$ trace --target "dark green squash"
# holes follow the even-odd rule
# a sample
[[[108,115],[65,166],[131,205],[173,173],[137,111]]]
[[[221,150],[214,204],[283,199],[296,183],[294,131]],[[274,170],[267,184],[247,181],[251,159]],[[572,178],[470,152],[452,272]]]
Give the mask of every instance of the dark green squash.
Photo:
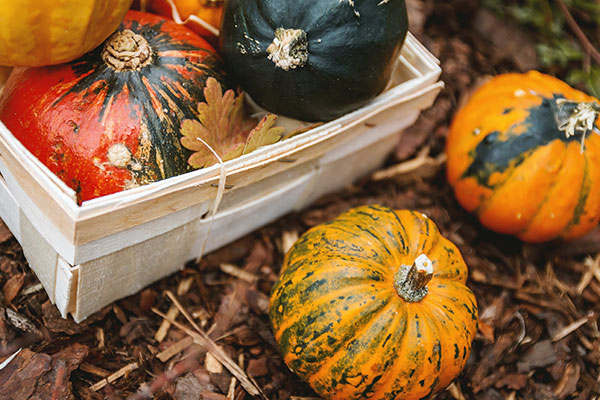
[[[327,121],[359,108],[380,93],[385,87],[389,80],[407,33],[407,13],[404,0],[297,0],[293,1],[271,0],[227,0],[225,7],[220,36],[222,54],[226,65],[242,87],[259,105],[274,113],[308,121]]]

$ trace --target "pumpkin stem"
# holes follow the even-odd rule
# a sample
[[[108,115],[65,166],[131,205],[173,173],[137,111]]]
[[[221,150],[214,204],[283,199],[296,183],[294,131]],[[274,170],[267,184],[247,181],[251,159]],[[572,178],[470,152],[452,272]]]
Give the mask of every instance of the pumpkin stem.
[[[428,291],[427,285],[433,276],[433,268],[431,260],[424,254],[420,254],[415,260],[414,263],[410,266],[403,265],[396,273],[394,279],[394,286],[398,295],[407,302],[419,302],[427,295]]]
[[[578,102],[562,98],[555,99],[558,111],[556,116],[559,130],[564,131],[567,138],[575,135],[578,133],[582,133],[582,147],[586,134],[592,130],[600,112],[600,104],[593,102]]]
[[[308,44],[307,35],[305,31],[301,29],[290,29],[278,28],[275,32],[275,37],[272,42],[267,48],[268,55],[268,59],[274,62],[276,66],[286,71],[293,68],[302,67],[308,62]]]
[[[106,64],[118,72],[125,71],[138,71],[152,61],[152,50],[148,42],[144,37],[130,30],[126,29],[115,33],[107,40],[101,55]]]

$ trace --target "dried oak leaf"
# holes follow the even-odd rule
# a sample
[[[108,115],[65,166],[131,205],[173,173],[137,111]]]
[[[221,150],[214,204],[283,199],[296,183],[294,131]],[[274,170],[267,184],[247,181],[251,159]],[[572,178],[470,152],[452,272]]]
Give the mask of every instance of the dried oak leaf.
[[[262,146],[275,143],[283,138],[284,128],[272,127],[278,117],[273,114],[267,114],[257,125],[253,120],[245,118],[243,110],[243,93],[236,97],[233,90],[228,90],[223,94],[221,86],[215,78],[209,78],[206,83],[204,94],[206,101],[198,104],[199,120],[183,120],[181,128],[182,137],[181,142],[184,147],[194,152],[187,161],[193,168],[203,168],[213,165],[217,160],[209,146],[225,161],[247,154]]]

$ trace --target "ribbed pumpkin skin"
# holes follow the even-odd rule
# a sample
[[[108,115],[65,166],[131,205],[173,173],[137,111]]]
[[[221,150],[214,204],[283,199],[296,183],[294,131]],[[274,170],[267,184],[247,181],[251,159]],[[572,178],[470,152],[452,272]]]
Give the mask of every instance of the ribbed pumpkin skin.
[[[193,15],[201,19],[213,27],[219,29],[221,22],[224,1],[191,0],[173,0],[181,19],[184,21]],[[149,11],[154,12],[160,15],[168,17],[172,17],[172,11],[171,6],[167,0],[149,0],[146,2]],[[194,21],[190,21],[185,26],[205,37],[213,34]]]
[[[99,45],[115,31],[123,19],[133,0],[69,0],[51,1],[29,0],[0,0],[0,65],[17,66],[36,66],[51,65],[71,61],[90,51]]]
[[[230,88],[220,60],[211,46],[202,38],[188,29],[173,22],[152,14],[130,11],[118,32],[128,29],[144,37],[152,50],[152,61],[139,70],[117,71],[102,60],[103,46],[75,61],[57,66],[38,68],[17,68],[11,75],[0,97],[0,119],[15,136],[44,164],[68,185],[76,191],[80,202],[185,173],[192,170],[187,161],[191,153],[180,144],[180,128],[182,120],[198,118],[197,103],[204,101],[203,89],[208,78],[215,77],[225,89]]]
[[[363,206],[348,211],[329,223],[312,228],[299,239],[285,257],[280,277],[273,288],[270,301],[270,316],[275,336],[286,364],[325,399],[345,400],[356,399],[399,399],[408,400],[425,398],[443,389],[460,373],[468,358],[473,337],[477,329],[478,312],[474,295],[466,285],[467,269],[457,247],[440,235],[434,223],[422,214],[405,210],[397,211],[381,206]],[[417,256],[424,253],[433,262],[434,276],[428,284],[429,293],[419,302],[408,303],[398,295],[394,286],[394,275],[401,265],[411,265]]]
[[[257,104],[274,113],[306,121],[328,121],[359,108],[379,94],[388,83],[407,32],[407,13],[404,0],[383,1],[379,0],[344,1],[336,0],[228,0],[225,4],[220,34],[220,49],[227,68],[241,86]],[[273,41],[278,28],[303,30],[306,34],[308,57],[305,65],[285,70],[277,66],[269,57],[269,47]]]
[[[599,121],[595,122],[595,130],[586,134],[582,153],[581,134],[567,139],[565,133],[558,129],[555,117],[555,99],[564,98],[582,102],[597,102],[597,100],[553,77],[533,71],[525,74],[506,74],[495,77],[474,92],[469,101],[454,117],[447,140],[447,177],[460,204],[467,210],[476,214],[483,225],[499,233],[515,235],[526,242],[542,242],[557,238],[569,239],[583,235],[595,227],[600,219],[600,148]]]

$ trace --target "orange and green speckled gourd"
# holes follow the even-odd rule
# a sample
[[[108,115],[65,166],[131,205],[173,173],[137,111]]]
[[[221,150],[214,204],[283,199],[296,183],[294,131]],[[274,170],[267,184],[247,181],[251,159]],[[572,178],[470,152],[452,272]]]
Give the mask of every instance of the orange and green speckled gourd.
[[[467,210],[477,215],[483,226],[500,233],[514,235],[526,242],[544,242],[558,238],[570,239],[582,236],[596,227],[600,219],[600,105],[597,99],[571,87],[557,78],[534,71],[526,73],[512,73],[498,75],[479,87],[456,114],[450,127],[446,145],[447,163],[447,177],[460,204]]]
[[[312,228],[299,239],[285,257],[280,277],[273,288],[270,301],[270,316],[275,336],[285,363],[324,399],[346,400],[355,399],[426,399],[447,386],[462,370],[469,356],[472,340],[477,329],[478,313],[475,296],[466,285],[467,268],[456,246],[441,236],[435,224],[423,214],[406,210],[397,211],[383,206],[362,206],[344,213],[331,222]]]

